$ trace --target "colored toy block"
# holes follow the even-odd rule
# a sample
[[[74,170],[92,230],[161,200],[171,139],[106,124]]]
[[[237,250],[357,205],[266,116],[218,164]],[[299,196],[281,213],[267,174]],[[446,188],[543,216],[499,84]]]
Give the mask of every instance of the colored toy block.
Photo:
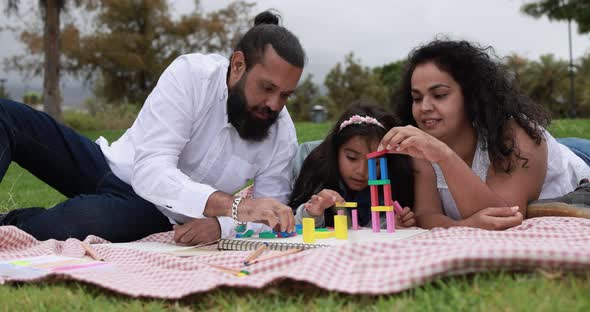
[[[369,187],[370,186],[375,185],[386,185],[391,183],[389,179],[381,180],[371,180],[371,178],[368,182]]]
[[[386,217],[387,231],[389,233],[391,233],[395,232],[395,220],[394,216],[393,211],[390,211],[386,213]]]
[[[384,180],[389,179],[388,174],[388,166],[387,159],[386,157],[382,157],[381,159],[380,157],[380,170],[381,176],[380,174],[380,179]]]
[[[346,202],[342,203],[336,203],[335,206],[337,208],[356,208],[358,207],[358,203],[356,202]]]
[[[358,220],[358,214],[357,209],[353,209],[351,212],[352,216],[352,228],[353,230],[357,230],[359,229]]]
[[[337,215],[345,216],[345,211],[343,209],[339,209],[338,211],[337,209]]]
[[[373,232],[380,232],[380,223],[379,212],[372,211],[371,213],[372,227]]]
[[[394,209],[397,214],[401,214],[403,210],[403,209],[400,204],[396,201],[394,201],[393,204]]]
[[[347,220],[347,216],[342,216],[336,215],[338,216],[334,216],[335,233],[335,237],[338,239],[347,239],[348,227]]]
[[[371,211],[374,212],[386,212],[393,211],[393,206],[371,206]]]
[[[369,180],[373,180],[377,179],[376,172],[376,160],[374,159],[368,159],[368,172]]]
[[[325,227],[323,228],[318,228],[314,231],[319,232],[328,232],[329,230],[329,229]]]
[[[303,242],[306,243],[315,243],[316,238],[315,234],[315,219],[311,218],[303,218],[302,222],[303,226],[302,225],[303,231]]]
[[[391,206],[393,205],[392,201],[391,186],[390,184],[385,184],[384,186],[383,184],[384,204],[386,206]]]
[[[276,237],[279,238],[283,238],[295,236],[297,235],[297,232],[295,231],[293,232],[276,232]]]
[[[376,185],[372,185],[368,187],[370,187],[371,201],[371,205],[374,206],[378,206],[379,204],[378,193],[378,189]]]
[[[296,224],[295,230],[296,228],[296,232],[298,235],[302,235],[302,224]]]
[[[276,234],[272,232],[270,232],[266,231],[268,232],[263,232],[259,233],[259,238],[276,238]]]
[[[378,151],[366,154],[367,159],[371,159],[379,157],[384,155],[390,152],[388,151],[390,150],[385,149],[381,151]]]
[[[318,239],[322,239],[331,238],[335,237],[335,232],[315,232],[315,238]],[[304,241],[305,243],[305,240]]]
[[[236,234],[236,238],[246,238],[251,237],[254,233],[254,231],[252,230],[248,230],[244,233],[240,234]]]

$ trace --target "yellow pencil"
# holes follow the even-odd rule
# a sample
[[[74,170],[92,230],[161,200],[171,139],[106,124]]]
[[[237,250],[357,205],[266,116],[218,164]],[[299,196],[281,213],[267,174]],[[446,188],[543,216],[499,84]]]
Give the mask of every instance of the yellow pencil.
[[[251,261],[255,259],[263,253],[267,247],[267,245],[269,244],[265,243],[264,244],[260,246],[244,260],[244,265],[247,266],[249,265]]]
[[[304,249],[289,249],[289,250],[282,252],[273,254],[250,261],[249,264],[253,264],[264,261],[269,260],[288,255],[293,254],[299,252],[300,252]]]
[[[98,253],[87,244],[83,242],[81,242],[82,247],[85,249],[86,253],[87,254],[93,259],[97,261],[104,261],[104,259],[98,255]]]

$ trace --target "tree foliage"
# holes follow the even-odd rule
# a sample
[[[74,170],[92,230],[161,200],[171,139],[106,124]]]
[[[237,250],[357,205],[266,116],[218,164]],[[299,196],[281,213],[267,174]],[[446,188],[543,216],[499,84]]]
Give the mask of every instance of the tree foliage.
[[[360,60],[354,58],[354,54],[350,53],[345,56],[344,64],[338,62],[330,71],[327,75],[324,83],[328,90],[328,95],[334,104],[336,110],[335,115],[338,115],[346,109],[352,102],[362,99],[368,99],[376,102],[382,105],[386,104],[388,94],[387,89],[380,77],[379,73],[361,64]]]
[[[249,14],[252,4],[240,1],[231,3],[226,7],[219,10],[207,13],[203,12],[198,2],[195,10],[176,18],[171,15],[169,0],[137,0],[131,1],[103,0],[92,6],[86,6],[81,14],[86,24],[91,23],[92,31],[86,31],[79,23],[71,22],[64,24],[60,41],[62,49],[61,63],[63,70],[91,82],[98,77],[102,79],[99,92],[108,102],[129,102],[142,104],[149,93],[155,86],[159,77],[165,68],[177,57],[182,54],[196,52],[208,53],[213,52],[229,54],[234,43],[249,26]],[[43,45],[41,34],[36,29],[27,29],[21,32],[21,41],[25,43],[32,54],[37,55]],[[21,70],[37,72],[39,59],[17,57],[13,59],[13,67]]]
[[[540,0],[533,2],[527,3],[521,6],[521,11],[525,14],[537,18],[543,16],[547,16],[550,20],[567,21],[569,18],[577,23],[579,33],[586,33],[590,32],[590,1],[586,0]]]
[[[319,89],[317,85],[312,81],[313,75],[309,73],[299,84],[293,95],[289,100],[287,106],[290,114],[293,119],[299,121],[305,121],[310,120],[310,112],[313,105],[319,104],[317,102],[319,95]]]

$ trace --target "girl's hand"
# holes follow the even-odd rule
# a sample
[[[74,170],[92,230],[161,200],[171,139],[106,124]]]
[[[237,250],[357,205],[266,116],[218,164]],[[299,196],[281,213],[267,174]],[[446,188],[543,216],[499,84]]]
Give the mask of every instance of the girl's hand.
[[[453,152],[446,144],[434,137],[418,128],[408,125],[410,126],[398,127],[392,128],[383,138],[379,146],[378,151],[385,149],[387,149],[394,153],[405,154],[418,159],[422,159],[436,163],[453,153]]]
[[[401,213],[402,214],[397,214],[395,215],[396,219],[396,228],[399,228],[412,227],[416,225],[416,222],[414,214],[410,209],[409,207],[404,207]]]
[[[315,195],[312,195],[311,200],[304,204],[304,207],[311,216],[320,216],[324,214],[324,210],[332,206],[336,203],[345,201],[337,192],[329,189],[324,189]]]

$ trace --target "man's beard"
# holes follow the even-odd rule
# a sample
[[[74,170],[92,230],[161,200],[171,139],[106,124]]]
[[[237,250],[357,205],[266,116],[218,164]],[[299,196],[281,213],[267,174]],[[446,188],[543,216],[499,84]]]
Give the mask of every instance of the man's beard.
[[[279,112],[273,112],[269,107],[254,108],[254,110],[268,114],[268,118],[263,120],[256,117],[253,112],[247,109],[247,101],[244,92],[245,79],[247,75],[244,75],[229,92],[227,103],[227,108],[228,120],[235,128],[241,138],[248,140],[261,141],[268,136],[269,128],[274,124],[278,117]]]

